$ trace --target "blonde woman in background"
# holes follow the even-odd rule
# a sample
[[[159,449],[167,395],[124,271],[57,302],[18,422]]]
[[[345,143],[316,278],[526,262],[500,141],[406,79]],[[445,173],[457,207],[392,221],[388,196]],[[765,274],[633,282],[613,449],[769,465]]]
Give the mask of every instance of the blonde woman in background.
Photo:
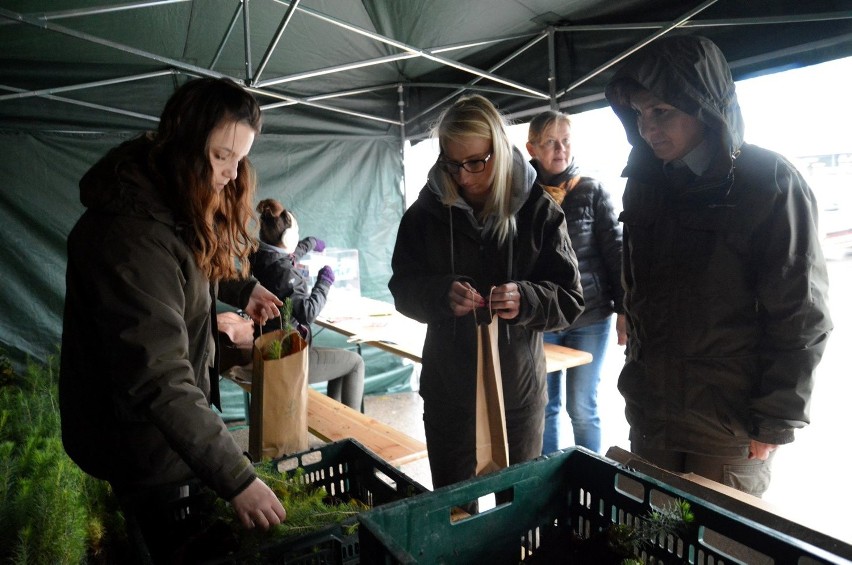
[[[622,233],[609,195],[600,182],[591,177],[581,176],[571,152],[571,121],[568,115],[551,110],[539,114],[530,122],[526,147],[537,174],[537,181],[554,199],[564,212],[571,243],[577,257],[585,305],[584,313],[568,328],[555,332],[545,332],[544,341],[592,353],[592,363],[547,374],[548,402],[545,411],[544,437],[542,453],[547,454],[567,446],[559,436],[564,391],[564,404],[572,425],[574,444],[599,452],[601,448],[601,424],[597,401],[601,372],[613,325],[613,313],[617,313],[615,326],[619,345],[626,344],[625,318],[623,312],[623,291],[621,285]]]

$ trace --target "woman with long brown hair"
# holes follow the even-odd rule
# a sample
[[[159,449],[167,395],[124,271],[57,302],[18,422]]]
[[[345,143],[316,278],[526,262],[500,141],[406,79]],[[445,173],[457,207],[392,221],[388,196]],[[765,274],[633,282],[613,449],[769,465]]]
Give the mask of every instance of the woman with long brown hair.
[[[66,451],[87,473],[110,482],[132,524],[138,525],[154,561],[168,562],[176,552],[203,550],[203,543],[189,550],[185,543],[198,537],[204,526],[200,518],[216,496],[229,501],[244,526],[266,528],[286,518],[278,497],[255,475],[254,469],[211,404],[218,403],[218,364],[215,343],[215,299],[243,308],[259,322],[278,315],[279,300],[247,275],[248,257],[256,245],[248,229],[256,183],[247,154],[262,125],[259,104],[240,85],[225,79],[201,79],[187,82],[172,95],[162,114],[158,130],[118,145],[89,170],[80,182],[81,201],[87,209],[68,236],[67,282],[61,358],[60,394],[63,440]]]

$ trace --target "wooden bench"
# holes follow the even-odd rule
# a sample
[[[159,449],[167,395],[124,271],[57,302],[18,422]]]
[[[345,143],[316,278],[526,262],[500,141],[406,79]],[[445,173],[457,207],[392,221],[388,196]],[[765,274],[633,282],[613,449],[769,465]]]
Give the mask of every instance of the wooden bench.
[[[394,466],[400,466],[427,456],[425,443],[409,436],[373,418],[359,412],[309,387],[308,406],[308,428],[311,433],[322,440],[331,442],[349,438],[354,438]],[[552,344],[544,344],[548,372],[555,371],[592,362],[592,357],[590,353]]]
[[[355,439],[392,465],[397,467],[427,456],[425,443],[409,436],[373,418],[359,412],[309,387],[308,392],[308,429],[315,436],[325,441],[331,442],[349,438]]]

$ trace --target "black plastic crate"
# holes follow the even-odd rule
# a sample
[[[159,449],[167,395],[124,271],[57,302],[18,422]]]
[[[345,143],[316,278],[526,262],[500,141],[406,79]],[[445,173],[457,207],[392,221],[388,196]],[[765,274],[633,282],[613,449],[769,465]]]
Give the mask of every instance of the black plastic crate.
[[[355,440],[349,439],[328,444],[299,454],[275,460],[279,472],[291,474],[299,468],[305,469],[301,479],[309,484],[325,488],[329,495],[347,499],[355,499],[372,508],[414,496],[428,490],[387,463]],[[360,527],[355,517],[342,523],[327,526],[307,534],[284,537],[249,551],[226,556],[209,563],[223,564],[266,563],[301,565],[354,565],[360,563],[359,537],[357,531]],[[353,534],[346,532],[355,526]]]
[[[635,524],[653,509],[665,509],[680,499],[689,503],[695,519],[686,530],[641,547],[638,557],[649,563],[661,564],[686,563],[704,565],[743,563],[750,565],[852,563],[852,546],[714,490],[663,471],[658,476],[672,479],[665,482],[580,448],[572,448],[487,475],[364,512],[359,516],[362,562],[373,564],[447,564],[590,563],[566,551],[555,561],[543,558],[554,547],[567,539],[586,540],[613,524]],[[491,495],[499,502],[491,508],[458,520],[451,518],[455,508]]]

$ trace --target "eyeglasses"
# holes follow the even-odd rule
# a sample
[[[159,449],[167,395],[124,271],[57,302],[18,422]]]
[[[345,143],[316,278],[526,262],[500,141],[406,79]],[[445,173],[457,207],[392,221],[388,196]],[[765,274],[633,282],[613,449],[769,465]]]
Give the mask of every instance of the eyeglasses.
[[[436,164],[444,171],[452,175],[456,175],[463,169],[471,173],[478,173],[483,171],[486,167],[487,163],[491,158],[493,154],[489,154],[482,159],[469,160],[462,163],[439,159]]]
[[[570,139],[566,138],[559,140],[551,138],[544,141],[539,144],[539,146],[548,149],[555,149],[559,143],[562,147],[567,147],[570,143]]]

